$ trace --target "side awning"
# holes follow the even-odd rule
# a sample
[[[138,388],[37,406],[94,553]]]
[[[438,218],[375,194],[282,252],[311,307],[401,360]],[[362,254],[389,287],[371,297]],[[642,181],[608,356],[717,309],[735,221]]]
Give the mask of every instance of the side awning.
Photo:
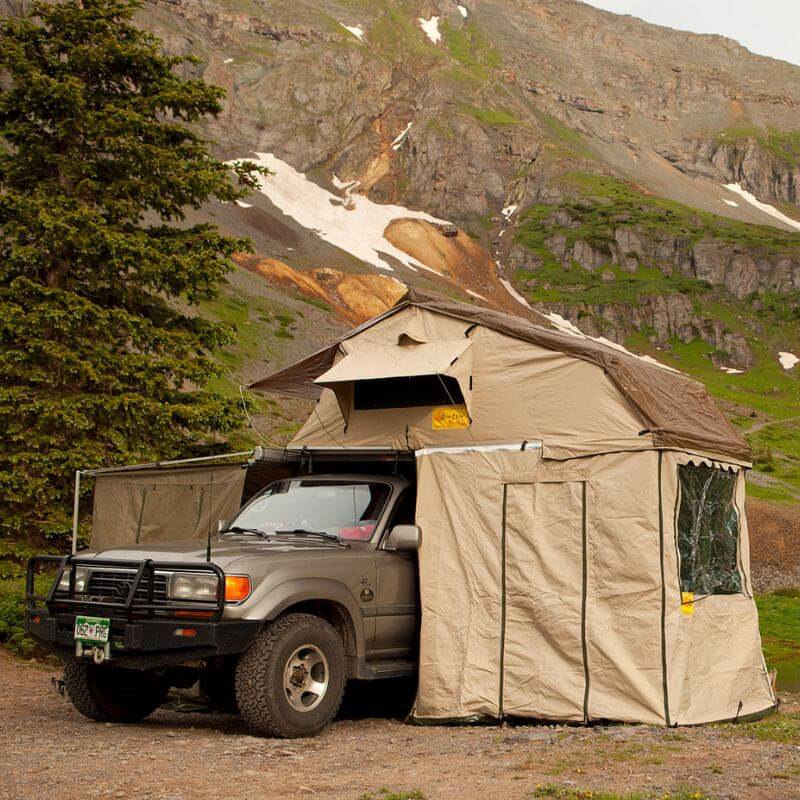
[[[347,354],[314,381],[316,385],[332,389],[336,394],[343,415],[346,420],[352,407],[356,383],[382,381],[390,379],[432,376],[448,377],[455,380],[460,390],[460,397],[454,399],[456,404],[464,403],[470,414],[471,396],[470,378],[471,368],[471,339],[445,340],[420,343],[405,337],[404,344],[373,345],[355,349]],[[408,390],[414,392],[413,383]],[[443,380],[441,385],[447,389]]]
[[[216,530],[217,521],[231,518],[240,507],[249,462],[229,465],[210,465],[188,464],[182,468],[114,469],[96,475],[92,521],[91,547],[97,549],[128,546],[140,543],[154,544],[167,541],[205,542],[210,532]]]

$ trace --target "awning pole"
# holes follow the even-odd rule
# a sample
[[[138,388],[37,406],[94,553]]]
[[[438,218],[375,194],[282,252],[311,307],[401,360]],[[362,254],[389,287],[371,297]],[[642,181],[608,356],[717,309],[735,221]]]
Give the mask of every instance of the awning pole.
[[[72,555],[76,554],[77,550],[79,517],[80,498],[81,476],[82,474],[80,470],[76,470],[75,475],[75,482],[73,508],[72,541]]]
[[[249,450],[233,453],[228,453],[183,459],[143,463],[141,464],[82,470],[82,474],[91,476],[136,470],[156,469],[169,466],[177,466],[185,464],[189,464],[247,456],[248,458],[252,458],[255,450]]]

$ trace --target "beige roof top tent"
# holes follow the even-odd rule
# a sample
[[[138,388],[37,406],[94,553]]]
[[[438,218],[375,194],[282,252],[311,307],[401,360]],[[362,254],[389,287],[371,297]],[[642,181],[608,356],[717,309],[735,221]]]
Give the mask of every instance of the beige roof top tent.
[[[672,725],[742,718],[773,708],[775,701],[762,654],[750,576],[744,473],[749,464],[749,449],[698,382],[589,338],[554,330],[543,316],[541,325],[507,314],[411,292],[393,308],[303,361],[253,384],[251,388],[319,399],[290,448],[370,448],[415,451],[417,468],[417,521],[424,533],[419,558],[422,613],[418,696],[412,716],[423,722],[511,717],[580,721],[604,719]]]

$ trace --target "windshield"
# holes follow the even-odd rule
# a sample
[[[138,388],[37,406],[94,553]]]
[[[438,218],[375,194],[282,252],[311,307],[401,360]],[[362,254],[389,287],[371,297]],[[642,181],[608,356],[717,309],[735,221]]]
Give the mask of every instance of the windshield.
[[[314,531],[335,535],[342,539],[367,541],[371,538],[390,494],[390,486],[382,483],[343,481],[323,481],[312,478],[296,478],[273,483],[254,499],[231,523],[230,528],[252,529],[267,534],[281,532]]]

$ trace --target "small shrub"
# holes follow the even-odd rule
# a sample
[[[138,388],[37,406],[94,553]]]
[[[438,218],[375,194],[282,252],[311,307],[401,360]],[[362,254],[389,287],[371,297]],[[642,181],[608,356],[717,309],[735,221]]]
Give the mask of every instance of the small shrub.
[[[25,635],[24,626],[25,591],[24,586],[24,580],[17,579],[13,580],[0,580],[0,644],[4,645],[15,654],[27,657],[32,655],[35,647],[33,641]]]

